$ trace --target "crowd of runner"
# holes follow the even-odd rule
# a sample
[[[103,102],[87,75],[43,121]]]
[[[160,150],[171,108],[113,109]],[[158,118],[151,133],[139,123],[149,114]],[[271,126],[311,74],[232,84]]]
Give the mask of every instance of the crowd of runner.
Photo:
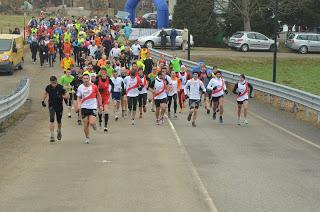
[[[32,61],[35,65],[39,56],[41,67],[59,67],[63,73],[62,77],[50,76],[50,83],[45,89],[42,104],[43,108],[48,105],[50,116],[50,141],[55,142],[54,126],[55,120],[58,124],[57,135],[58,140],[62,140],[61,123],[63,112],[63,105],[67,106],[67,114],[70,119],[76,113],[76,120],[79,125],[83,125],[86,143],[90,143],[90,125],[95,131],[97,127],[96,119],[98,116],[98,125],[107,133],[109,129],[109,119],[112,115],[116,123],[121,118],[129,118],[132,125],[136,125],[136,117],[141,119],[148,110],[155,113],[155,125],[162,125],[165,121],[165,114],[170,118],[178,118],[178,113],[182,114],[186,108],[185,104],[188,100],[189,107],[187,119],[195,128],[199,108],[203,106],[207,114],[211,113],[214,120],[219,116],[218,122],[223,123],[224,104],[223,100],[228,91],[221,72],[215,66],[212,70],[207,68],[204,62],[199,62],[199,66],[188,69],[174,53],[172,60],[166,60],[164,54],[157,58],[153,58],[150,51],[146,48],[140,46],[137,41],[129,42],[131,30],[130,21],[122,28],[116,27],[108,16],[102,18],[88,19],[84,17],[52,18],[42,16],[38,19],[32,18],[29,23],[30,31],[29,42],[32,55]],[[238,124],[248,124],[247,117],[248,100],[252,95],[253,88],[246,80],[245,76],[241,74],[239,82],[234,88],[233,93],[237,94],[238,110]],[[244,119],[240,119],[242,110]]]

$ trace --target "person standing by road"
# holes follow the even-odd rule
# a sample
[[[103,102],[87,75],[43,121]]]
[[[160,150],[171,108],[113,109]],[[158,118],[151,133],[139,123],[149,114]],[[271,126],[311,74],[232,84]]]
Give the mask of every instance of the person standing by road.
[[[161,49],[164,50],[166,49],[167,37],[168,36],[165,30],[163,29],[165,28],[162,28],[159,35],[160,35],[161,41]]]
[[[102,104],[102,99],[98,89],[97,86],[90,82],[90,77],[88,72],[83,73],[83,84],[80,85],[77,92],[77,103],[78,101],[76,112],[80,111],[81,109],[81,113],[84,127],[85,138],[86,137],[85,143],[89,144],[90,142],[90,133],[89,126],[90,124],[95,131],[96,129],[96,125],[97,107],[101,113],[102,109],[103,109]]]
[[[62,125],[63,103],[63,99],[68,99],[68,95],[66,91],[63,87],[62,85],[58,84],[56,76],[51,76],[50,79],[50,84],[45,88],[45,92],[42,99],[42,106],[45,107],[48,105],[45,102],[48,97],[48,102],[50,121],[49,130],[50,128],[50,142],[55,142],[54,131],[55,125],[54,127],[55,117],[58,124],[57,135],[57,139],[60,141],[62,138],[62,133],[61,131]]]
[[[244,118],[243,122],[244,124],[248,124],[247,118],[248,106],[248,99],[251,98],[252,98],[253,86],[249,83],[248,83],[244,74],[241,74],[240,77],[239,82],[236,84],[235,85],[233,91],[234,94],[237,94],[237,103],[238,105],[237,110],[238,120],[237,124],[240,125],[241,125],[241,111],[243,107],[243,112]]]
[[[182,49],[184,53],[185,51],[188,46],[188,29],[184,28],[183,32],[182,33],[182,41],[183,39],[182,45]]]
[[[176,38],[178,35],[178,34],[175,28],[172,28],[170,35],[171,46],[171,50],[174,51],[176,48]]]

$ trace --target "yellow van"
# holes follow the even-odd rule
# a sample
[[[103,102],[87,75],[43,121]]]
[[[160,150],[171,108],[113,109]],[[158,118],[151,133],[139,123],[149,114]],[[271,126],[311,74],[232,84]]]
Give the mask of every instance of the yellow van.
[[[10,34],[0,34],[0,72],[5,72],[11,75],[12,75],[15,69],[22,69],[22,65],[24,58],[24,42],[23,37],[22,35]]]

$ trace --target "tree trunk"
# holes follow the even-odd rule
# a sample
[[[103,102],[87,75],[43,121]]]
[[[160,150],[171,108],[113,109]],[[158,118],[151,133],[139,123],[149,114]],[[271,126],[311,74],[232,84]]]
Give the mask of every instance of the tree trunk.
[[[244,27],[244,31],[251,31],[251,19],[250,14],[249,1],[251,0],[241,0],[242,6],[242,15]]]

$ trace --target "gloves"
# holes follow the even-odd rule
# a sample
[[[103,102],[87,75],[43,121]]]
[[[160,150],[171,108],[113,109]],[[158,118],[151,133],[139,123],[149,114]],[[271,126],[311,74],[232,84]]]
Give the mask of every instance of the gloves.
[[[45,107],[46,107],[46,105],[44,101],[42,101],[42,106]]]
[[[216,90],[217,88],[217,86],[213,87],[213,90]]]
[[[227,96],[229,92],[228,91],[228,90],[226,90],[224,91]]]

